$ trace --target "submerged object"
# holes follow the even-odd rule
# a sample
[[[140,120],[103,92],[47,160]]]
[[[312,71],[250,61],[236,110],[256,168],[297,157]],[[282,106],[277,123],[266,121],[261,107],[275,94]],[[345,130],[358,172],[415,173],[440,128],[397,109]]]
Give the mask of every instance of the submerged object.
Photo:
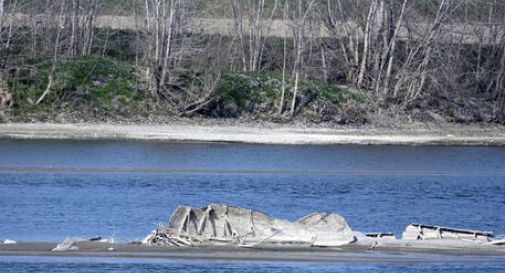
[[[203,208],[195,208],[184,206],[178,207],[171,217],[167,225],[159,227],[144,239],[143,243],[149,245],[186,246],[211,245],[234,245],[244,247],[252,247],[260,245],[293,245],[327,247],[332,246],[341,246],[355,242],[359,234],[351,230],[344,218],[337,214],[314,213],[293,222],[286,220],[270,217],[263,213],[238,207],[218,204],[211,204]]]
[[[447,227],[430,225],[420,224],[410,224],[403,233],[402,239],[407,240],[423,240],[446,239],[456,239],[472,241],[481,242],[491,242],[494,236],[493,232],[489,231],[482,231],[463,229]]]

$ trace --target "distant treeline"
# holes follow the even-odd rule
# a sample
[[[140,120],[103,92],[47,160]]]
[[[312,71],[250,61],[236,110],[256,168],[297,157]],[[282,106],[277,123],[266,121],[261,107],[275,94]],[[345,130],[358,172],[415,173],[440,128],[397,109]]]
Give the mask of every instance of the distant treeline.
[[[267,115],[289,118],[309,111],[337,116],[339,111],[377,113],[395,116],[414,113],[421,119],[442,119],[460,121],[505,122],[505,0],[0,0],[0,66],[1,72],[0,97],[4,106],[27,109],[41,105],[51,106],[79,96],[81,104],[86,101],[81,95],[93,90],[103,95],[107,92],[121,94],[116,87],[131,90],[134,94],[127,100],[149,99],[156,109],[162,108],[175,115],[235,116],[244,111],[254,112],[266,100],[270,106],[262,106]],[[198,31],[203,18],[217,30],[225,22],[232,33]],[[73,62],[93,71],[71,79],[68,67]],[[119,16],[127,17],[132,29],[121,29]],[[107,74],[100,77],[95,68],[108,63],[101,71]],[[103,26],[103,20],[110,20],[110,27]],[[235,105],[230,106],[226,99],[233,98]],[[115,97],[111,94],[103,96],[112,101]],[[249,100],[256,100],[256,104],[250,106]],[[97,20],[101,20],[102,25],[97,28]],[[116,85],[108,86],[112,79]],[[229,85],[243,81],[241,85]],[[111,70],[111,61],[116,67]]]

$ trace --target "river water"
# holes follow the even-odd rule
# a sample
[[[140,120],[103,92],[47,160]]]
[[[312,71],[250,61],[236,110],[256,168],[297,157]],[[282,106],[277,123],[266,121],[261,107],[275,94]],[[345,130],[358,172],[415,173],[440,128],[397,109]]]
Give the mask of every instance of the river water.
[[[395,232],[398,237],[408,224],[415,222],[495,231],[498,235],[505,234],[505,147],[409,146],[359,146],[347,145],[315,146],[292,146],[229,144],[92,141],[50,141],[0,140],[0,239],[8,238],[20,241],[58,241],[68,237],[113,236],[120,241],[141,239],[160,223],[165,223],[174,209],[180,205],[203,206],[209,203],[226,203],[259,210],[273,216],[294,220],[315,211],[337,212],[346,218],[354,230],[373,232]],[[505,267],[497,265],[348,265],[344,264],[332,265],[270,263],[243,263],[124,260],[0,257],[0,268],[9,268],[9,272],[31,272],[30,268],[40,272],[98,272],[108,270],[127,272],[162,272],[166,271],[203,272],[233,272],[240,268],[242,272],[290,272],[294,270],[308,272],[338,271],[343,272],[420,272],[503,272]],[[57,265],[58,271],[50,271]]]

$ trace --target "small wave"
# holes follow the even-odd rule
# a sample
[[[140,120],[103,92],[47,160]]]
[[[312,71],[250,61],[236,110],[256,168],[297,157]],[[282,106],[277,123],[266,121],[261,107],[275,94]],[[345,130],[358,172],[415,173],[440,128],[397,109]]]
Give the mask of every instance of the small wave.
[[[0,173],[147,173],[170,174],[316,174],[327,175],[350,176],[464,176],[487,177],[505,177],[505,172],[440,172],[418,171],[401,171],[395,170],[391,171],[375,170],[315,170],[309,169],[305,170],[295,169],[216,169],[194,168],[151,168],[97,167],[69,167],[65,166],[57,167],[23,166],[16,166],[12,167],[0,167]]]

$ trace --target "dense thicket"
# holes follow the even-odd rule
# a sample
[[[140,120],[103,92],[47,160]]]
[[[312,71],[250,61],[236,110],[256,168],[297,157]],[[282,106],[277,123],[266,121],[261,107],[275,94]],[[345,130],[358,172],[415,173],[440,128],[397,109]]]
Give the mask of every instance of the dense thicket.
[[[493,122],[505,122],[505,0],[78,0],[0,0],[0,107],[10,107],[9,115],[20,116],[27,112],[87,111],[97,117],[101,115],[148,116],[152,114],[225,117],[245,116],[250,118],[277,119],[308,118],[313,121],[364,122],[373,114],[394,117],[409,115],[412,119]]]

